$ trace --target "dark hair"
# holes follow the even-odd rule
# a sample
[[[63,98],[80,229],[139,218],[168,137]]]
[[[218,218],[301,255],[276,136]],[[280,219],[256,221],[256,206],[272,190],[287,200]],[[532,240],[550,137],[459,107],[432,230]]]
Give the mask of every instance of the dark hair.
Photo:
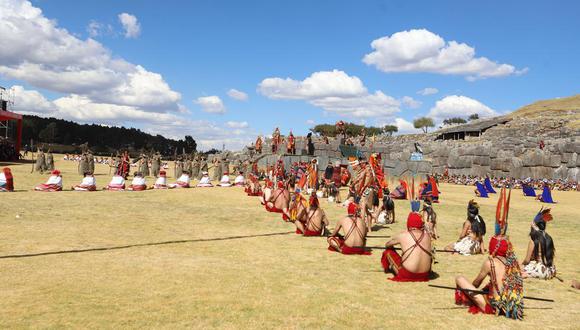
[[[479,237],[483,237],[486,233],[486,226],[483,217],[482,217],[478,215],[471,217],[467,217],[470,222],[471,227],[471,231]]]
[[[553,261],[555,249],[552,237],[545,232],[545,222],[540,222],[536,224],[540,230],[537,230],[532,227],[530,234],[530,238],[531,238],[534,244],[534,248],[531,256],[535,259],[537,259],[540,252],[541,252],[541,256],[542,262],[546,267],[550,267],[553,265]]]

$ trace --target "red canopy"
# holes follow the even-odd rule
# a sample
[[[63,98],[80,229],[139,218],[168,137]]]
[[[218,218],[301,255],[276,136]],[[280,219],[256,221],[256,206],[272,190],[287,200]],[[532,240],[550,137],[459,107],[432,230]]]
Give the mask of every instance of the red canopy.
[[[0,111],[0,121],[16,120],[17,121],[17,125],[16,146],[16,152],[19,153],[21,148],[22,130],[22,115],[15,113],[7,111]]]

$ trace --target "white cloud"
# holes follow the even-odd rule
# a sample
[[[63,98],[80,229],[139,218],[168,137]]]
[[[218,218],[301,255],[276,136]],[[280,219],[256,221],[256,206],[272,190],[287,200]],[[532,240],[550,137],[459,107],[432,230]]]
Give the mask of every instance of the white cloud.
[[[518,71],[513,65],[497,63],[484,57],[475,57],[475,49],[466,44],[453,41],[446,42],[442,37],[425,29],[414,29],[400,32],[374,40],[371,44],[374,51],[364,56],[363,62],[369,65],[374,65],[380,70],[386,72],[426,72],[443,74],[466,75],[469,80],[522,74],[527,72],[527,68]]]
[[[140,25],[136,17],[133,15],[126,13],[122,13],[118,15],[119,20],[121,23],[123,27],[125,33],[125,37],[128,38],[136,38],[140,35],[141,29]]]
[[[15,85],[10,88],[14,96],[14,110],[17,112],[27,114],[42,114],[49,115],[57,110],[57,107],[50,101],[45,98],[42,94],[37,91],[33,90],[26,90],[23,86]]]
[[[200,105],[203,111],[208,113],[223,114],[227,111],[226,110],[225,106],[222,101],[218,96],[208,96],[204,97],[200,97],[195,101],[194,102],[199,105]]]
[[[88,35],[92,38],[101,37],[99,36],[108,35],[114,35],[115,33],[113,27],[109,24],[104,24],[95,20],[91,20],[87,26],[86,30],[87,30]]]
[[[436,94],[440,91],[436,88],[430,87],[428,87],[416,92],[418,93],[417,94],[425,96]]]
[[[421,107],[422,103],[421,101],[416,100],[409,96],[405,96],[401,99],[401,103],[406,107],[410,109],[416,109],[420,107]]]
[[[67,94],[74,94],[87,97],[96,103],[106,103],[114,105],[139,107],[141,111],[160,112],[179,111],[178,102],[182,96],[170,88],[161,75],[151,72],[140,66],[128,62],[121,58],[113,56],[111,51],[98,42],[92,39],[81,40],[66,30],[57,26],[57,21],[46,18],[40,9],[33,6],[30,2],[21,0],[0,0],[0,40],[11,47],[0,47],[0,75],[12,79],[22,80],[33,86],[56,92]]]
[[[231,128],[245,128],[249,127],[249,126],[248,122],[244,121],[242,122],[232,121],[228,121],[224,124],[228,127]]]
[[[371,95],[358,77],[350,76],[342,70],[316,72],[302,81],[298,81],[290,78],[265,78],[258,86],[258,91],[269,98],[279,100],[304,100],[315,106],[322,108],[327,112],[353,117],[387,117],[399,111],[400,102],[390,96],[386,95],[381,91],[375,91]]]
[[[234,89],[230,89],[227,93],[228,96],[234,99],[241,101],[247,101],[248,99],[248,95],[245,93],[241,91]]]
[[[431,108],[428,116],[433,118],[437,121],[440,122],[445,119],[455,117],[460,117],[464,118],[474,114],[478,114],[480,118],[483,117],[488,117],[497,115],[497,112],[477,100],[465,96],[451,95],[453,96],[448,96],[436,102],[435,106]]]
[[[315,123],[315,121],[311,119],[307,119],[305,123],[308,125],[314,125]]]

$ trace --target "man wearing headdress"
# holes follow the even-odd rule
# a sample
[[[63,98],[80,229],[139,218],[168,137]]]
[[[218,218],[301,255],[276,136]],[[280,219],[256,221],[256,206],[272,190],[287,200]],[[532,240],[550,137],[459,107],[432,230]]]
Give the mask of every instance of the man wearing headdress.
[[[255,149],[257,154],[260,155],[262,153],[263,141],[261,136],[258,136],[255,143]]]
[[[288,221],[291,217],[289,212],[290,192],[286,188],[283,181],[277,181],[276,188],[267,193],[265,188],[264,191],[263,203],[265,207],[268,212],[281,213],[284,221]]]
[[[372,253],[366,250],[366,239],[367,229],[366,224],[360,215],[360,208],[355,202],[348,204],[347,211],[347,216],[337,222],[334,230],[327,240],[329,245],[328,250],[345,254],[352,254],[369,255]],[[344,237],[340,234],[341,228],[344,233]]]
[[[78,171],[80,175],[84,175],[84,173],[89,172],[89,170],[88,157],[86,152],[83,152],[81,156],[78,168]]]
[[[292,132],[293,131],[290,131],[287,142],[287,153],[293,155],[297,154],[296,153],[296,145],[295,138]]]
[[[431,272],[432,258],[432,252],[431,240],[428,233],[426,232],[422,218],[418,212],[420,207],[420,202],[417,200],[411,202],[412,208],[412,212],[408,214],[407,225],[407,230],[400,233],[385,244],[386,249],[382,255],[381,262],[385,273],[389,272],[396,275],[389,280],[401,282],[423,282],[429,280]],[[400,244],[402,253],[400,254],[393,248]]]
[[[46,170],[51,171],[55,169],[54,161],[54,157],[51,151],[51,149],[48,149],[48,151],[46,155]]]
[[[178,178],[183,174],[183,162],[181,156],[178,156],[175,162],[175,177]]]
[[[154,156],[153,154],[151,165],[151,174],[156,177],[158,177],[160,172],[161,166],[161,156],[159,152],[156,152]]]
[[[506,234],[508,223],[509,202],[511,194],[506,198],[505,188],[502,187],[496,211],[495,235],[489,241],[489,257],[484,262],[477,277],[471,282],[465,276],[457,276],[456,281],[457,289],[455,293],[455,304],[469,306],[469,313],[481,313],[501,315],[514,319],[523,319],[523,281],[518,261],[509,238]],[[483,288],[483,293],[468,292],[463,290],[477,291],[487,276],[490,280],[488,285]]]
[[[36,162],[35,163],[35,171],[40,173],[42,174],[46,169],[45,155],[42,149],[38,149]]]
[[[553,239],[546,231],[546,224],[553,219],[549,209],[544,209],[542,208],[532,221],[529,241],[526,256],[522,264],[524,266],[522,274],[525,277],[537,278],[546,280],[551,279],[556,276],[556,268],[554,264],[554,257],[555,251]]]
[[[140,159],[139,162],[139,175],[140,173],[142,177],[148,176],[149,174],[149,163],[148,158],[146,154],[142,154]]]
[[[87,158],[88,170],[90,173],[94,173],[95,167],[95,158],[91,150],[88,150],[87,153]]]
[[[280,131],[278,127],[276,127],[272,135],[272,153],[275,154],[278,152],[279,146],[281,142],[281,136]]]
[[[304,221],[294,221],[297,228],[297,232],[306,236],[321,236],[325,233],[325,228],[330,224],[323,209],[320,208],[318,199],[316,193],[312,193],[309,198],[308,205],[309,205],[304,215]]]

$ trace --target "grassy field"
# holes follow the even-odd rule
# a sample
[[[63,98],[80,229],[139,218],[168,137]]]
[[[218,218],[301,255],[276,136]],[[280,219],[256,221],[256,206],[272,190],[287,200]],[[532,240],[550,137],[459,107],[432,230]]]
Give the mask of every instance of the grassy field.
[[[222,188],[135,192],[79,192],[41,193],[30,191],[33,186],[46,180],[46,175],[30,174],[31,165],[9,164],[14,173],[17,192],[0,194],[0,328],[328,328],[386,328],[396,326],[407,328],[578,328],[580,321],[580,291],[570,288],[570,280],[580,278],[578,210],[579,193],[554,191],[553,221],[547,229],[555,240],[557,269],[564,281],[525,280],[525,294],[555,299],[555,304],[526,300],[525,321],[519,322],[483,315],[473,316],[453,304],[453,292],[431,288],[424,283],[401,284],[388,281],[380,266],[380,250],[375,250],[372,256],[345,256],[328,252],[324,238],[304,238],[294,234],[292,226],[281,221],[280,216],[264,212],[257,199],[248,197],[238,188]],[[440,248],[456,239],[465,217],[467,201],[473,197],[472,187],[442,185],[442,204],[434,206],[438,212],[440,240],[435,244]],[[510,215],[510,234],[520,259],[524,255],[531,220],[540,207],[540,203],[523,197],[515,190]],[[485,257],[440,254],[434,269],[439,275],[434,284],[453,285],[457,273],[474,278]],[[75,163],[56,159],[56,166],[62,170],[66,189],[80,181]],[[369,246],[382,245],[392,234],[404,229],[403,221],[371,234],[383,238],[369,238]],[[480,200],[483,216],[491,229],[496,199]],[[345,209],[322,202],[332,223],[345,214]],[[77,252],[7,259],[2,256],[81,249]],[[100,188],[109,181],[107,166],[97,165],[97,183]],[[396,202],[399,220],[405,219],[409,209],[408,202]]]

